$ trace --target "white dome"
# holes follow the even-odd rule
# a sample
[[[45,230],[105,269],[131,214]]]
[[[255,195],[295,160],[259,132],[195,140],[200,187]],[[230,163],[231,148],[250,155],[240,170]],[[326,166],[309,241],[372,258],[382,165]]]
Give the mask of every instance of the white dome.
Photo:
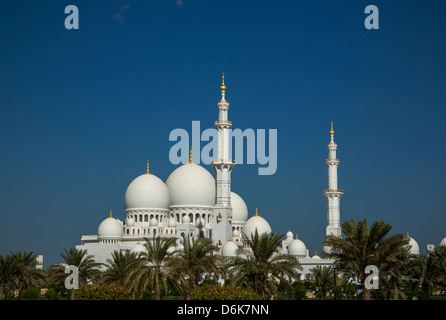
[[[235,221],[241,221],[245,222],[248,218],[248,209],[245,202],[244,201],[239,195],[233,192],[231,192],[231,196],[232,216],[232,220]]]
[[[221,253],[223,257],[236,257],[237,255],[238,246],[232,241],[230,240],[224,244],[221,250]]]
[[[234,229],[232,233],[232,236],[235,237],[239,237],[240,236],[240,232],[236,229]]]
[[[215,204],[215,181],[212,175],[205,168],[193,163],[189,163],[179,167],[171,173],[166,182],[166,184],[170,194],[171,206],[184,207],[199,207],[204,206],[213,207]]]
[[[190,217],[188,215],[184,215],[182,218],[182,223],[185,224],[191,223],[190,222]]]
[[[131,252],[137,253],[141,253],[146,252],[146,249],[144,245],[138,242],[138,244],[134,245],[136,246],[131,249]]]
[[[288,249],[288,254],[294,256],[306,256],[306,250],[307,250],[305,245],[301,240],[296,238],[289,244]]]
[[[411,237],[408,236],[409,240],[409,242],[407,246],[411,249],[409,249],[410,254],[418,256],[419,254],[419,246],[417,242]]]
[[[293,239],[293,233],[290,231],[289,230],[286,234],[286,238],[289,239]]]
[[[110,216],[110,217],[101,222],[101,223],[98,228],[97,234],[98,238],[122,238],[123,234],[123,226],[119,221],[114,218]]]
[[[144,208],[153,208],[168,209],[170,204],[169,190],[162,180],[152,174],[143,174],[133,180],[128,187],[125,194],[125,209]]]
[[[446,237],[440,242],[440,246],[446,246]]]
[[[158,226],[158,220],[154,217],[150,219],[150,226]]]
[[[248,239],[251,239],[251,235],[255,235],[256,228],[259,235],[259,236],[264,233],[269,233],[273,232],[269,224],[265,219],[260,216],[256,214],[256,215],[252,217],[247,221],[243,227],[242,232]]]
[[[168,227],[176,227],[177,225],[177,223],[175,219],[171,217],[169,220],[168,225]]]
[[[310,259],[319,260],[321,259],[317,254],[316,252],[315,255]]]

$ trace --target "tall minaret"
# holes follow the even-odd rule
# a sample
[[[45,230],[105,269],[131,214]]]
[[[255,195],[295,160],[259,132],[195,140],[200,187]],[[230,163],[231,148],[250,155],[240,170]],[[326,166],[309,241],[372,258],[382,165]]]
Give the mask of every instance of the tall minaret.
[[[333,122],[332,120],[330,134],[331,140],[328,144],[329,156],[326,162],[328,169],[328,190],[324,190],[323,192],[327,200],[327,219],[326,236],[333,235],[338,237],[341,236],[340,215],[340,199],[344,191],[338,189],[337,173],[337,169],[340,161],[336,157],[337,144],[334,141],[334,137]]]
[[[221,100],[217,102],[219,113],[219,119],[214,125],[217,130],[217,142],[218,148],[217,155],[217,159],[212,161],[211,163],[216,175],[216,201],[214,209],[215,224],[213,230],[212,238],[215,242],[226,243],[231,237],[232,232],[230,222],[232,219],[231,192],[231,173],[232,169],[235,164],[234,160],[229,159],[229,131],[232,125],[231,121],[228,121],[228,117],[229,101],[225,100],[225,95],[226,87],[224,83],[224,74],[223,72],[222,80],[222,84],[220,88],[221,92]]]

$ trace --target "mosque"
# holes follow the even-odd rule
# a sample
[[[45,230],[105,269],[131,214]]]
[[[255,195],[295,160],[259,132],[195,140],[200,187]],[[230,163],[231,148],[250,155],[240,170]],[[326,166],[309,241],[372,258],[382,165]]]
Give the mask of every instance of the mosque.
[[[176,249],[182,250],[181,239],[187,236],[210,238],[218,247],[220,254],[226,258],[236,257],[238,249],[247,246],[244,236],[250,239],[257,229],[259,234],[272,232],[270,224],[255,211],[255,215],[249,218],[248,207],[241,196],[231,191],[231,174],[235,164],[234,160],[229,159],[229,131],[232,125],[228,118],[229,101],[225,99],[226,88],[223,75],[221,89],[221,100],[217,101],[218,111],[218,119],[215,123],[217,134],[217,158],[210,163],[215,172],[215,179],[206,169],[192,161],[192,150],[191,150],[189,163],[182,165],[173,171],[165,182],[149,171],[149,162],[145,173],[135,178],[128,187],[125,193],[125,222],[113,217],[111,213],[98,227],[97,235],[82,235],[80,244],[75,248],[85,250],[99,262],[106,263],[115,250],[122,251],[140,252],[144,250],[145,238],[151,238],[155,235],[164,238],[176,238]],[[330,138],[328,145],[328,158],[326,162],[328,169],[328,187],[323,193],[327,201],[327,217],[326,236],[333,235],[341,238],[340,201],[343,191],[338,188],[337,169],[340,162],[336,155],[337,144],[334,140],[333,122],[331,123]],[[335,261],[316,255],[310,256],[309,251],[303,241],[289,231],[282,243],[281,253],[297,257],[303,269],[302,278],[312,268],[316,266],[330,265]],[[419,246],[414,239],[410,238],[411,253],[419,254]],[[322,247],[324,253],[330,248]],[[446,244],[446,238],[441,242]]]

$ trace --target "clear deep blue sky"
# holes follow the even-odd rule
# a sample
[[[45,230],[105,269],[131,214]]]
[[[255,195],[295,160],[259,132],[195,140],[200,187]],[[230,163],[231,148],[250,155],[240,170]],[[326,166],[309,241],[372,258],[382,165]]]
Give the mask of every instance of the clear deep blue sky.
[[[258,176],[258,165],[238,165],[233,169],[232,189],[244,198],[252,216],[256,206],[277,233],[295,232],[306,243],[311,255],[320,251],[326,228],[326,201],[321,191],[327,187],[326,159],[330,120],[334,120],[339,160],[339,186],[345,192],[341,202],[341,220],[384,220],[393,225],[392,232],[411,233],[425,253],[427,243],[437,244],[446,236],[445,183],[446,32],[445,1],[231,1],[162,0],[158,1],[22,1],[3,3],[0,15],[0,141],[2,150],[0,160],[0,255],[19,250],[44,254],[44,266],[61,261],[60,252],[79,243],[82,234],[96,234],[98,225],[113,210],[114,216],[124,220],[124,193],[131,180],[145,172],[146,159],[150,159],[152,173],[165,180],[176,167],[169,162],[169,133],[177,127],[191,131],[192,120],[200,120],[202,128],[211,128],[217,116],[217,104],[222,71],[226,74],[227,99],[231,101],[229,116],[235,128],[278,129],[278,170],[273,176]],[[66,30],[64,8],[71,4],[77,5],[80,12],[80,30]],[[380,9],[380,30],[366,30],[364,9],[370,3]]]

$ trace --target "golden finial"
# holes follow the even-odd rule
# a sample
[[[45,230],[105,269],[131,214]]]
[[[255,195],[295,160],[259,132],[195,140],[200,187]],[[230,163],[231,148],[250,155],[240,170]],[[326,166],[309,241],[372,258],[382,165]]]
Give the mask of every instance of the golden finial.
[[[298,239],[298,235],[296,233],[296,239],[295,237],[296,241]]]
[[[334,135],[335,131],[334,133],[333,126],[333,121],[331,121],[331,126],[330,135]]]
[[[408,240],[410,238],[409,233],[407,230],[407,236],[406,236]]]
[[[112,218],[112,210],[110,210],[110,218]]]
[[[259,216],[258,213],[258,208],[256,206],[256,212],[255,216]]]
[[[192,146],[190,146],[190,154],[189,163],[192,164],[193,162],[192,150]]]
[[[222,80],[222,84],[220,88],[221,91],[224,92],[226,91],[226,87],[224,83],[224,73],[223,71]]]
[[[146,174],[150,174],[149,169],[149,160],[147,160],[147,169]]]

